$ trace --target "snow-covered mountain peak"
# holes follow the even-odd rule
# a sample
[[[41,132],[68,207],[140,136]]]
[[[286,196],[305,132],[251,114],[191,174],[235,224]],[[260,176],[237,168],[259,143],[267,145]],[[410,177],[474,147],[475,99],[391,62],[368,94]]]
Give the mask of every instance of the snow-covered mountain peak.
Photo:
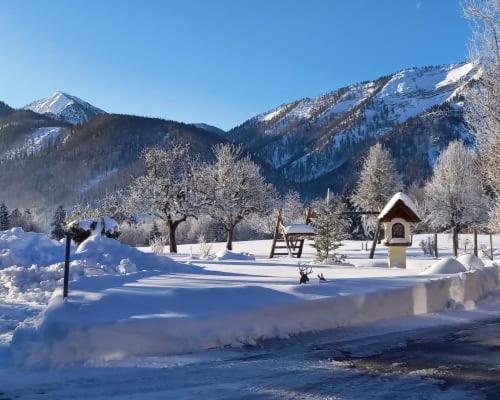
[[[243,144],[271,167],[295,182],[309,182],[339,171],[348,176],[348,169],[354,166],[351,162],[377,140],[389,142],[398,138],[404,145],[398,145],[398,151],[407,151],[404,146],[425,148],[414,162],[421,169],[429,168],[435,158],[430,156],[451,140],[459,138],[468,140],[467,131],[461,115],[461,106],[467,94],[469,83],[481,75],[478,66],[473,63],[456,64],[407,69],[369,81],[355,84],[312,98],[305,98],[285,104],[256,116],[228,132],[229,139]],[[442,117],[428,118],[427,114],[437,107],[442,109]],[[440,139],[442,144],[436,146]]]
[[[33,102],[22,108],[28,109],[41,114],[48,114],[58,119],[74,124],[85,123],[94,116],[105,113],[104,111],[76,97],[60,91],[56,91],[48,97]]]

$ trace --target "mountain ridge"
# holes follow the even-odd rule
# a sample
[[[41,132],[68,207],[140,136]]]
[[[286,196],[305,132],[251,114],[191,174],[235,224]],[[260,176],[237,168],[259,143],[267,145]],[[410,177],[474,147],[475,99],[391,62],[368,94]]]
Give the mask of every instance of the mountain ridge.
[[[389,149],[399,170],[404,173],[407,185],[430,176],[436,156],[451,140],[460,139],[472,145],[473,141],[463,117],[462,105],[467,93],[467,88],[479,73],[475,65],[468,63],[405,69],[392,74],[348,86],[317,96],[289,102],[257,115],[228,131],[202,123],[189,124],[157,118],[101,113],[92,116],[84,122],[67,121],[59,114],[65,107],[66,99],[56,107],[57,99],[50,96],[32,107],[45,113],[40,114],[26,109],[15,110],[4,104],[0,108],[0,199],[24,207],[50,208],[60,203],[69,206],[75,202],[90,201],[101,196],[107,191],[122,188],[141,171],[140,153],[146,148],[157,145],[164,145],[174,139],[189,142],[199,156],[210,157],[209,150],[213,144],[229,141],[241,145],[261,167],[265,176],[283,192],[293,189],[298,190],[306,200],[324,194],[327,187],[339,192],[354,185],[364,156],[371,145],[379,141]],[[76,97],[62,93],[65,98]]]

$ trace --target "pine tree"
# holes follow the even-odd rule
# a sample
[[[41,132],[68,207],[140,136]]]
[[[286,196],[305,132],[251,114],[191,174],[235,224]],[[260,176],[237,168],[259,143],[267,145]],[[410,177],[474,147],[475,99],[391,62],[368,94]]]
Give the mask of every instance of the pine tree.
[[[320,261],[328,260],[330,256],[341,244],[341,240],[345,239],[349,224],[348,220],[340,213],[343,211],[343,205],[338,197],[333,197],[327,202],[323,200],[316,201],[312,205],[315,217],[313,218],[312,223],[316,231],[314,242],[311,246],[315,248],[317,252],[317,259]]]
[[[380,143],[376,143],[369,151],[362,168],[355,193],[352,197],[353,204],[361,211],[381,211],[385,205],[394,194],[402,190],[403,186],[402,180],[393,163],[389,151],[385,148]],[[373,233],[376,223],[376,219],[372,216],[363,216],[363,223],[365,230],[369,233]]]
[[[4,202],[0,203],[0,231],[5,231],[9,229],[10,229],[10,218],[9,211]]]
[[[54,216],[53,220],[51,224],[52,228],[51,235],[54,239],[58,240],[62,239],[65,235],[65,229],[64,229],[66,217],[66,212],[61,204],[56,210]]]
[[[159,238],[162,236],[157,224],[156,221],[154,221],[151,229],[149,235],[149,241],[150,243]]]

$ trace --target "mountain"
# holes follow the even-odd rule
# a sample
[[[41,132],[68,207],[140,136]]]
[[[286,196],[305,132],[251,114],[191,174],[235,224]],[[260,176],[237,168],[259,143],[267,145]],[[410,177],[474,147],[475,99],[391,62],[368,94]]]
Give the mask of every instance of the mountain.
[[[23,124],[23,128],[9,134],[12,138],[8,145],[2,146],[4,118],[0,118],[0,149],[8,149],[0,151],[0,201],[5,201],[12,207],[28,207],[35,208],[46,215],[57,205],[62,204],[69,207],[73,204],[83,202],[90,202],[103,196],[106,192],[127,186],[132,178],[143,171],[141,156],[143,150],[158,145],[167,145],[172,141],[189,143],[193,152],[203,158],[208,158],[207,151],[215,144],[221,142],[220,138],[214,134],[191,125],[162,119],[112,114],[100,114],[86,123],[75,126],[67,123],[59,123],[47,116],[24,110],[18,110],[19,114],[29,114],[29,123]]]
[[[57,91],[48,97],[43,99],[37,100],[23,107],[26,110],[30,110],[40,114],[48,115],[58,120],[74,124],[81,124],[86,122],[98,115],[104,114],[106,112],[78,98],[59,91]]]
[[[203,129],[210,132],[222,137],[224,137],[226,133],[225,131],[215,126],[203,123],[197,123],[193,125],[197,127],[198,128]]]
[[[106,113],[73,96],[58,92],[48,98],[32,103],[24,109],[16,110],[0,102],[0,201],[6,201],[9,207],[36,208],[48,216],[59,203],[69,207],[76,202],[91,202],[109,191],[127,186],[133,177],[144,171],[140,155],[147,148],[157,145],[167,145],[174,140],[190,143],[194,153],[205,159],[212,157],[209,150],[214,144],[229,141],[240,144],[262,168],[264,175],[283,192],[293,189],[298,190],[306,200],[324,194],[328,187],[338,192],[353,187],[358,177],[363,158],[372,144],[380,141],[389,149],[399,171],[403,173],[406,183],[421,182],[431,174],[433,165],[441,150],[453,140],[460,139],[472,145],[473,141],[462,115],[468,89],[480,72],[474,64],[462,64],[406,69],[393,74],[342,88],[317,97],[294,101],[255,116],[227,132],[207,124],[188,124],[160,119]]]
[[[461,115],[463,98],[469,84],[478,74],[478,68],[470,62],[460,64],[406,69],[391,75],[353,85],[313,98],[306,98],[282,105],[274,109],[255,116],[227,133],[225,138],[240,144],[274,170],[306,192],[312,189],[320,193],[330,186],[340,191],[344,185],[353,183],[361,158],[370,146],[377,141],[382,141],[393,150],[393,154],[400,169],[413,168],[410,175],[425,177],[429,174],[437,153],[452,140],[460,138],[468,142],[472,141]]]

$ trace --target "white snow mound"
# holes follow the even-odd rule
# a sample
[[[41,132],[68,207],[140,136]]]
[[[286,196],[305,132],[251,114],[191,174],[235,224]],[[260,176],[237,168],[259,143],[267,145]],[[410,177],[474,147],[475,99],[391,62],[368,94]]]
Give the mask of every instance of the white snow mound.
[[[189,269],[197,268],[178,263],[165,256],[162,256],[150,253],[145,253],[135,248],[104,236],[91,236],[82,243],[77,249],[72,259],[81,260],[88,264],[93,265],[106,266],[110,273],[115,272],[122,273],[122,271],[131,272],[147,269],[155,269],[164,270],[168,272],[189,272]]]
[[[230,251],[225,249],[216,253],[216,259],[219,260],[238,260],[242,261],[255,260],[255,256],[252,254],[245,252],[240,252],[242,253]]]
[[[0,269],[16,265],[27,266],[34,264],[41,266],[45,266],[63,261],[64,259],[65,248],[63,244],[53,240],[48,235],[31,232],[26,232],[21,228],[12,228],[12,229],[0,232]]]
[[[472,254],[465,254],[458,257],[457,260],[463,264],[468,270],[481,269],[485,267],[485,265],[481,259],[476,256]]]
[[[461,262],[451,256],[450,258],[445,258],[434,263],[427,269],[421,273],[422,275],[445,274],[454,274],[468,271],[467,269]]]

